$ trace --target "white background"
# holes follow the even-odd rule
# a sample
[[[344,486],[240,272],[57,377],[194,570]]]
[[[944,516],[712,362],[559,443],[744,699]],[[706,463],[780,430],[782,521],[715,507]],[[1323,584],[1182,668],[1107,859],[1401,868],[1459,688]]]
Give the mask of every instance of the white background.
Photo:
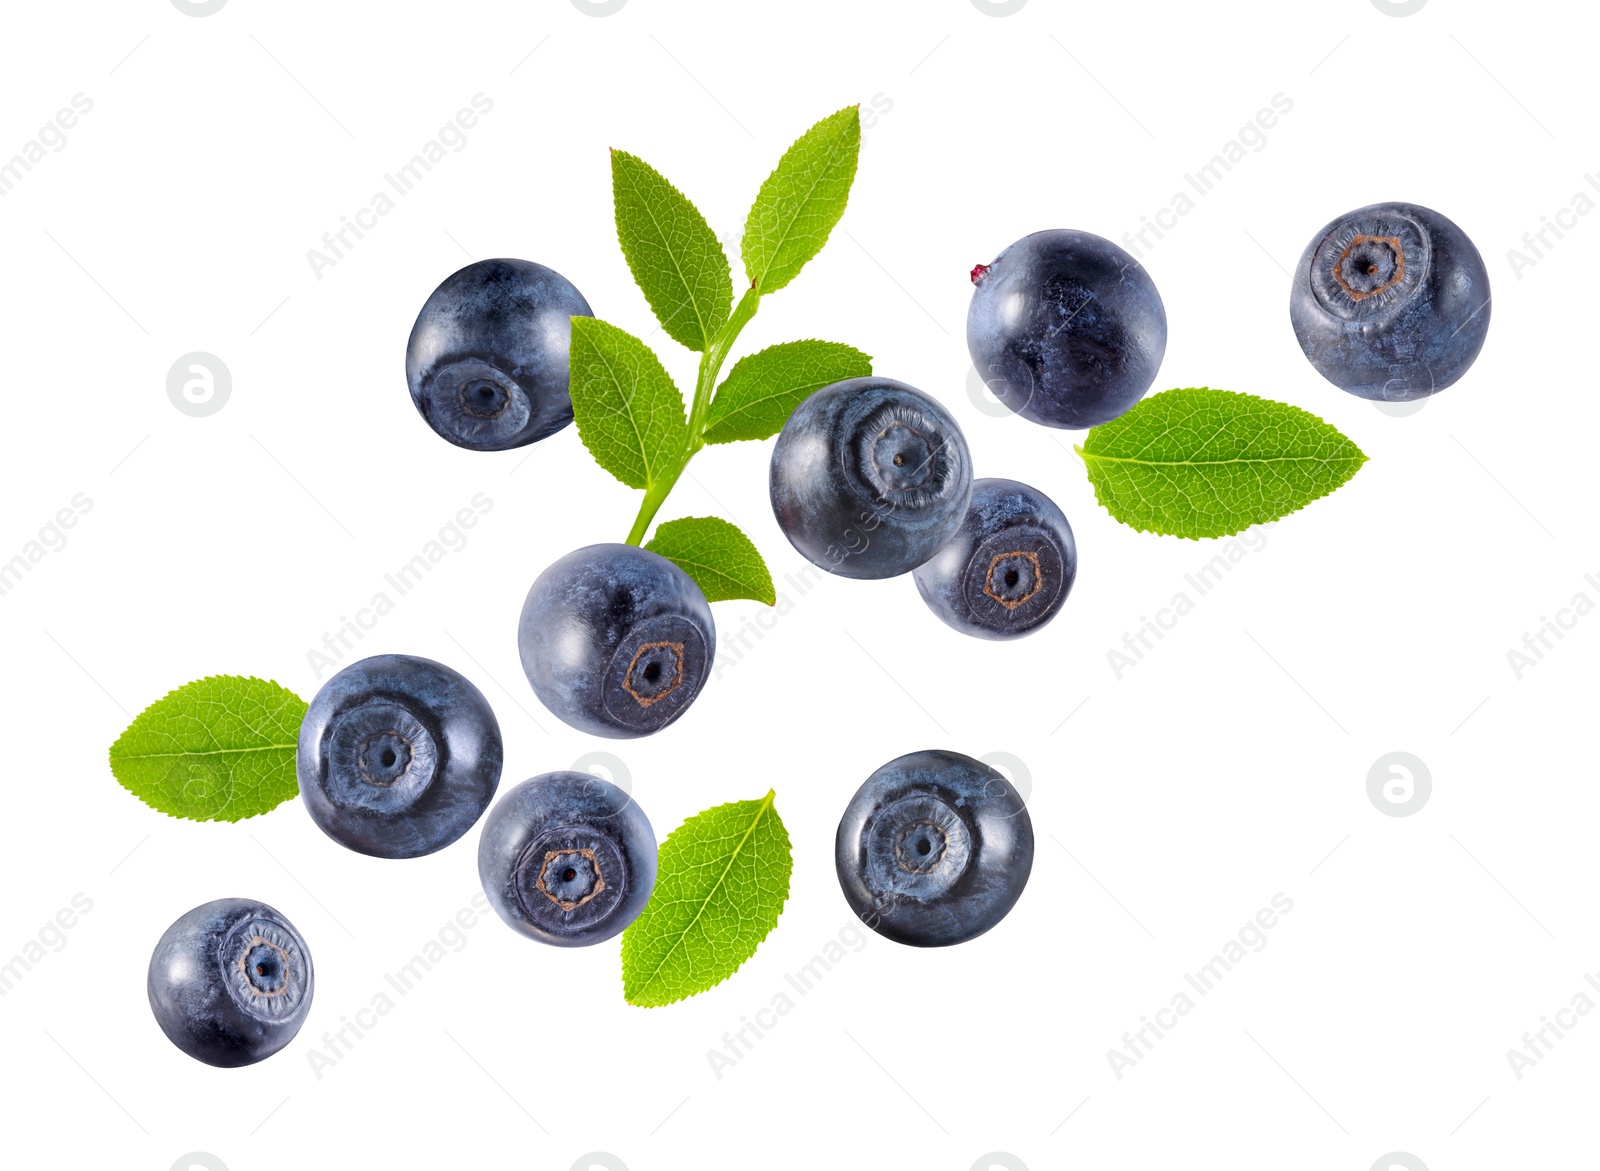
[[[594,1150],[629,1168],[969,1166],[989,1151],[995,1166],[1367,1168],[1397,1150],[1430,1169],[1572,1164],[1592,1150],[1600,1019],[1586,1018],[1518,1080],[1506,1055],[1600,970],[1593,711],[1600,617],[1586,617],[1518,680],[1506,655],[1600,571],[1593,521],[1593,295],[1600,217],[1583,218],[1519,276],[1506,254],[1582,189],[1594,156],[1590,11],[1436,1],[1401,19],[1369,2],[1069,5],[1036,0],[1001,18],[960,0],[901,5],[633,2],[601,19],[560,2],[386,5],[234,1],[205,19],[144,1],[9,7],[0,159],[82,92],[94,108],[0,200],[7,366],[0,561],[18,553],[79,492],[93,507],[0,603],[8,757],[0,959],[20,952],[80,892],[93,906],[0,1000],[5,1165],[167,1168],[191,1150],[229,1168],[465,1165],[564,1168]],[[471,454],[436,438],[408,403],[401,358],[414,313],[437,282],[473,257],[526,256],[570,277],[601,316],[650,340],[685,387],[694,361],[657,330],[614,242],[606,147],[628,148],[660,168],[734,241],[754,191],[788,143],[819,117],[854,101],[876,110],[848,211],[825,252],[761,310],[740,351],[806,335],[850,342],[957,413],[980,473],[1028,480],[1062,504],[1079,538],[1079,584],[1056,623],[1017,645],[962,640],[923,609],[910,580],[785,585],[802,568],[766,505],[767,443],[708,449],[661,515],[728,515],[754,537],[792,604],[665,734],[601,743],[558,724],[525,687],[512,633],[526,587],[559,554],[626,534],[637,499],[590,462],[572,429],[521,452]],[[105,750],[138,710],[186,680],[217,672],[269,676],[309,698],[320,684],[307,656],[480,491],[493,509],[358,648],[424,654],[461,668],[493,701],[506,734],[506,785],[604,748],[621,758],[659,835],[705,806],[775,790],[794,845],[793,890],[777,930],[734,978],[706,995],[655,1011],[622,1002],[616,940],[581,952],[541,949],[488,918],[319,1079],[309,1057],[476,893],[475,833],[432,858],[395,864],[340,850],[294,804],[237,825],[175,822],[117,786]],[[1291,402],[1323,415],[1372,457],[1348,487],[1280,523],[1204,598],[1184,581],[1224,545],[1136,535],[1096,506],[1069,435],[983,412],[968,394],[967,271],[1028,231],[1069,225],[1120,240],[1281,92],[1294,107],[1145,257],[1171,323],[1160,387],[1209,384]],[[879,763],[926,746],[1023,760],[1039,847],[1029,888],[1010,917],[979,941],[929,952],[868,938],[718,1079],[706,1057],[852,921],[832,873],[832,833],[848,796]],[[1467,378],[1404,418],[1337,391],[1307,365],[1287,322],[1288,270],[1317,228],[1342,211],[1391,198],[1437,207],[1481,247],[1496,294],[1487,345]],[[145,1003],[146,957],[165,926],[195,903],[238,894],[277,905],[315,952],[316,999],[301,1037],[263,1065],[215,1071],[167,1044]],[[305,255],[480,91],[494,106],[451,154],[319,280]],[[1280,891],[1294,902],[1267,941],[1119,1080],[1106,1057]],[[232,397],[209,418],[181,414],[165,392],[168,367],[191,350],[215,354],[232,373]],[[1427,763],[1433,797],[1414,817],[1388,817],[1367,798],[1368,768],[1395,749]],[[1106,654],[1181,591],[1195,607],[1121,679]],[[758,604],[717,606],[724,660]]]

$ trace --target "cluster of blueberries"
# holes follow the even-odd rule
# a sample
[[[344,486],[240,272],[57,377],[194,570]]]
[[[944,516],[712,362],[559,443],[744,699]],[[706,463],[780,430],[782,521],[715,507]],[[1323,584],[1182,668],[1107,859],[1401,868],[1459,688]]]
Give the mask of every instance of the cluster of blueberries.
[[[848,578],[911,575],[931,610],[955,630],[993,640],[1022,637],[1052,620],[1076,576],[1076,547],[1066,516],[1042,492],[1008,479],[974,479],[967,444],[953,417],[929,395],[885,377],[835,382],[804,399],[783,428],[773,451],[769,490],[777,521],[795,548],[818,566]],[[452,668],[418,657],[386,654],[354,663],[330,679],[311,703],[298,736],[297,765],[302,800],[321,830],[349,849],[384,858],[418,858],[463,837],[494,801],[503,762],[499,726],[483,693]],[[1450,386],[1474,361],[1488,328],[1488,275],[1470,239],[1442,215],[1408,203],[1365,206],[1328,224],[1307,247],[1294,277],[1290,320],[1311,365],[1343,390],[1372,400],[1410,401]],[[995,396],[1025,418],[1060,429],[1093,427],[1126,413],[1152,385],[1166,348],[1165,309],[1150,277],[1122,248],[1089,233],[1061,230],[1031,234],[974,271],[968,347]],[[853,912],[884,937],[918,947],[968,941],[997,924],[1019,899],[1032,867],[1034,836],[1026,804],[997,769],[954,752],[930,750],[905,755],[876,770],[850,800],[835,837],[837,879]],[[530,588],[519,623],[520,658],[536,695],[563,721],[593,735],[633,738],[665,728],[691,704],[711,672],[716,633],[705,595],[675,563],[637,546],[610,543],[576,550],[551,565]],[[474,450],[503,450],[543,439],[573,420],[567,360],[572,316],[591,314],[586,300],[557,272],[523,260],[485,260],[454,273],[428,298],[409,339],[406,375],[417,410],[444,439]],[[642,912],[656,881],[657,841],[648,819],[625,791],[589,773],[553,772],[517,784],[489,813],[478,847],[479,880],[498,915],[521,935],[555,946],[586,946],[617,935]],[[305,941],[282,914],[259,902],[227,898],[196,907],[167,929],[151,958],[147,990],[158,1023],[181,1050],[215,1066],[249,1065],[284,1047],[297,1032],[312,1002],[313,968]]]
[[[885,578],[910,573],[930,610],[957,631],[987,639],[1014,639],[1037,631],[1060,611],[1074,583],[1078,555],[1068,518],[1043,492],[1011,479],[974,479],[968,444],[953,416],[928,394],[889,378],[846,379],[815,391],[792,412],[773,449],[768,490],[777,523],[800,554],[831,573],[850,578]],[[1029,234],[971,273],[975,287],[966,322],[969,352],[996,398],[1025,419],[1056,428],[1081,429],[1109,422],[1131,409],[1155,382],[1168,333],[1164,305],[1147,271],[1122,248],[1090,232],[1054,230]],[[1465,234],[1443,215],[1413,204],[1387,203],[1360,208],[1327,224],[1303,251],[1289,304],[1294,332],[1312,366],[1343,390],[1370,399],[1407,402],[1456,382],[1477,356],[1488,329],[1489,288],[1483,261]],[[527,596],[519,626],[520,660],[535,693],[554,714],[579,730],[605,737],[647,736],[673,722],[689,707],[712,672],[716,633],[705,597],[686,572],[653,552],[625,544],[599,544],[568,553],[539,576]],[[419,314],[407,346],[407,381],[418,412],[443,438],[472,450],[501,450],[543,439],[572,421],[568,361],[571,317],[591,314],[587,301],[563,276],[530,261],[489,260],[462,268],[434,291]]]
[[[459,840],[482,818],[496,795],[504,759],[499,724],[485,697],[469,680],[443,664],[412,656],[383,654],[354,663],[330,679],[310,705],[299,732],[297,765],[302,801],[319,828],[340,844],[366,855],[394,859],[429,855]],[[1002,919],[1020,895],[1031,867],[1034,836],[1025,803],[998,770],[954,752],[924,751],[899,758],[876,771],[853,797],[839,825],[835,854],[839,881],[854,912],[883,936],[916,946],[943,946],[974,938]],[[560,947],[588,946],[614,937],[638,917],[656,885],[657,840],[648,817],[625,790],[590,773],[563,771],[534,776],[506,792],[487,815],[478,845],[478,871],[487,898],[502,921],[529,939]],[[225,898],[196,907],[167,928],[151,957],[146,988],[156,1020],[175,1046],[207,1064],[232,1068],[260,1061],[290,1043],[309,1012],[314,986],[311,954],[302,936],[282,913],[258,901]]]
[[[1050,622],[1067,598],[1076,572],[1076,549],[1068,518],[1042,492],[1008,479],[973,479],[971,456],[959,426],[946,409],[926,394],[894,380],[872,377],[840,381],[814,392],[792,413],[776,443],[771,462],[770,495],[777,521],[796,549],[827,571],[850,578],[884,578],[913,572],[920,593],[938,616],[959,631],[993,640],[1021,637]],[[598,544],[576,550],[552,564],[535,580],[522,609],[518,636],[521,661],[533,690],[552,713],[583,732],[606,737],[635,737],[655,733],[683,715],[712,673],[716,630],[704,594],[684,570],[654,552],[627,544]],[[544,438],[573,420],[568,367],[570,319],[591,312],[581,294],[558,273],[530,261],[499,259],[475,263],[453,274],[430,296],[416,320],[407,350],[408,385],[420,415],[445,439],[472,450],[503,450]],[[1124,352],[1114,369],[1083,365],[1080,351],[1060,351],[1048,364],[1080,366],[1077,396],[1140,395],[1153,378],[1165,337],[1159,299],[1144,277],[1150,320],[1143,364],[1108,334],[1096,353]],[[1104,287],[1101,295],[1118,296],[1108,312],[1092,312],[1073,325],[1073,333],[1122,330],[1128,311],[1116,289]],[[1000,279],[981,285],[973,308],[974,329],[995,336],[1005,294],[990,295]],[[1023,268],[1005,258],[1020,249],[1035,254],[1053,238],[1106,242],[1070,231],[1030,237],[991,266],[1002,274]],[[1104,272],[1092,267],[1077,270],[1081,287],[1102,287]],[[1041,285],[1034,293],[1041,306],[1061,290]],[[1013,348],[1032,325],[1012,323]],[[1056,266],[1071,270],[1074,256],[1062,254]]]

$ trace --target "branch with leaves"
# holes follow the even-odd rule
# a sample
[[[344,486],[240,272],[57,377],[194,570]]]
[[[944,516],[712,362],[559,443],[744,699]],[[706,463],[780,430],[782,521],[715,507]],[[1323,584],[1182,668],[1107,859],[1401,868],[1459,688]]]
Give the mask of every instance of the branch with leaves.
[[[746,221],[741,251],[749,286],[735,304],[731,267],[717,238],[695,206],[647,163],[621,151],[611,152],[617,235],[631,271],[668,336],[702,356],[689,406],[657,356],[641,340],[614,325],[587,316],[572,319],[570,392],[580,438],[599,464],[623,483],[645,493],[627,542],[638,546],[688,463],[704,445],[770,438],[808,394],[834,381],[871,374],[869,356],[844,344],[809,339],[777,345],[744,357],[722,378],[722,367],[764,296],[785,287],[821,249],[843,213],[857,167],[860,139],[858,112],[853,106],[820,121],[789,148],[762,186]],[[737,971],[774,927],[787,899],[792,865],[789,839],[769,790],[764,798],[715,806],[688,819],[662,844],[655,892],[642,913],[623,935],[624,992],[631,1004],[651,1006],[668,1004],[713,987]],[[297,738],[308,704],[276,683],[249,677],[215,676],[189,683],[152,704],[133,721],[109,752],[112,772],[128,790],[157,810],[180,819],[234,821],[262,814],[298,794]],[[657,525],[647,547],[685,569],[709,601],[745,598],[776,603],[770,572],[750,539],[726,519],[698,516]]]
[[[690,404],[645,342],[606,321],[578,316],[571,324],[570,388],[578,434],[598,464],[624,484],[645,493],[626,542],[643,544],[657,514],[690,461],[705,445],[772,437],[806,396],[832,382],[871,374],[870,356],[842,342],[804,340],[778,344],[741,358],[719,383],[719,377],[740,333],[758,311],[763,297],[784,288],[822,248],[844,211],[858,163],[860,136],[858,108],[851,106],[820,120],[788,149],[762,185],[746,219],[740,251],[748,285],[736,304],[730,263],[714,231],[693,203],[649,164],[620,150],[611,153],[617,237],[632,275],[667,335],[701,356]],[[646,547],[680,565],[711,601],[749,597],[772,605],[776,599],[770,573],[752,542],[732,522],[699,516],[662,523]]]
[[[818,340],[789,341],[740,358],[723,378],[723,366],[764,297],[787,286],[822,248],[844,212],[860,153],[858,108],[849,107],[821,120],[793,143],[761,186],[744,226],[740,254],[749,284],[737,300],[729,260],[702,214],[671,183],[639,158],[616,150],[611,156],[617,234],[630,270],[667,335],[701,357],[689,403],[655,354],[641,339],[606,321],[576,316],[571,325],[570,390],[579,437],[599,465],[643,496],[627,541],[655,551],[685,570],[710,602],[741,598],[776,603],[772,575],[750,539],[726,518],[696,517],[654,521],[690,461],[706,445],[773,437],[804,398],[830,383],[871,374],[870,356],[846,344]],[[1098,499],[1113,517],[1137,529],[1197,539],[1224,535],[1285,515],[1334,490],[1355,474],[1367,457],[1331,425],[1294,406],[1209,388],[1184,388],[1153,395],[1119,418],[1092,429],[1079,449]],[[662,844],[654,895],[621,939],[624,995],[635,1006],[663,1006],[714,987],[737,971],[776,924],[789,894],[793,855],[770,790],[764,797],[709,808],[683,822]],[[181,819],[235,821],[264,813],[298,793],[297,740],[307,703],[275,683],[251,677],[211,676],[176,689],[140,713],[109,751],[117,781],[156,810]]]

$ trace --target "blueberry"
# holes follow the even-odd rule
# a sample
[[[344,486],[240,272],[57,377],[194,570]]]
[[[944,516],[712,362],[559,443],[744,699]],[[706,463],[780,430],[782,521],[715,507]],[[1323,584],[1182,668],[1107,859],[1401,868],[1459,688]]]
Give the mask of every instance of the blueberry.
[[[296,1036],[309,1011],[315,987],[311,955],[303,939],[283,915],[268,905],[247,899],[221,899],[195,907],[168,927],[152,953],[147,980],[148,998],[157,1023],[172,1043],[191,1057],[217,1067],[237,1067],[257,1063],[283,1048]]]
[[[939,553],[912,573],[923,600],[943,622],[962,633],[993,640],[1020,638],[1049,622],[1063,605],[1073,585],[1077,564],[1075,542],[1067,517],[1048,497],[1027,485],[1007,479],[988,478],[974,481],[970,505],[958,533]]]
[[[796,550],[821,568],[849,578],[886,578],[906,573],[936,553],[955,532],[966,509],[971,487],[971,459],[961,430],[947,410],[927,394],[888,378],[868,377],[839,381],[813,393],[790,415],[775,445],[770,467],[770,495],[777,521]]]
[[[479,843],[478,866],[483,889],[499,916],[517,932],[543,943],[566,947],[587,946],[615,936],[637,917],[650,897],[657,871],[657,843],[649,821],[627,792],[609,782],[584,772],[550,772],[523,782],[506,793],[488,817]]]
[[[1426,397],[1455,383],[1473,363],[1484,343],[1490,316],[1490,290],[1485,266],[1475,246],[1458,226],[1437,212],[1409,203],[1381,203],[1344,214],[1324,227],[1303,251],[1292,282],[1290,312],[1295,335],[1308,360],[1321,375],[1348,393],[1371,400],[1408,401]]]
[[[1123,249],[1099,236],[1076,230],[1047,230],[1029,235],[1007,247],[991,264],[973,268],[974,292],[967,317],[967,342],[974,365],[998,400],[1025,418],[1053,428],[1083,429],[1104,423],[1127,412],[1153,383],[1164,355],[1168,330],[1163,303],[1147,271]]]
[[[531,586],[521,614],[518,641],[522,666],[537,696],[552,713],[571,726],[594,735],[615,738],[639,737],[658,731],[677,719],[695,699],[711,672],[716,640],[711,610],[695,581],[669,560],[647,550],[624,544],[597,544],[574,551],[548,567]]]
[[[905,755],[879,768],[858,790],[841,818],[836,837],[836,868],[841,887],[852,910],[872,929],[895,942],[927,947],[964,943],[994,927],[1013,907],[1027,883],[1034,851],[1033,829],[1025,804],[1000,772],[976,760],[950,751],[930,750]]]
[[[570,317],[593,315],[579,290],[558,273],[537,263],[514,259],[492,259],[474,263],[450,275],[427,299],[412,329],[406,354],[406,373],[412,399],[424,419],[440,436],[461,447],[482,451],[505,450],[529,444],[559,431],[574,419],[569,392]]]
[[[413,858],[438,851],[464,835],[488,807],[499,783],[503,755],[500,729],[490,706],[476,686],[451,668],[425,658],[388,654],[364,659],[344,668],[327,681],[310,704],[299,731],[297,766],[301,796],[314,821],[330,838],[359,853],[386,858]]]

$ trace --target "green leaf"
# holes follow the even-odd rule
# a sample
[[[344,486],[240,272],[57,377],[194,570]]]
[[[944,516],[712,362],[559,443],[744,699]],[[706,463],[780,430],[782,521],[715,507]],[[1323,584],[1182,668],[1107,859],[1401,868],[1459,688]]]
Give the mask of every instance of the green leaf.
[[[774,292],[790,282],[807,262],[821,250],[844,211],[857,166],[860,142],[859,108],[852,105],[819,121],[788,149],[760,189],[746,221],[741,248],[745,269],[753,287],[763,294]]]
[[[653,352],[640,340],[614,326],[592,317],[573,317],[570,354],[570,390],[579,436],[599,464],[630,488],[649,489],[681,460],[686,450],[688,429],[682,395]]]
[[[622,957],[625,998],[631,1004],[649,1007],[662,1006],[702,992],[726,980],[748,959],[775,925],[787,899],[792,865],[789,836],[773,805],[775,794],[771,790],[761,799],[724,804],[699,813],[674,830],[660,846],[656,888],[641,915],[623,932]]]
[[[307,702],[273,682],[250,677],[214,676],[187,683],[149,706],[135,718],[110,749],[110,766],[118,782],[150,806],[173,817],[234,822],[266,812],[297,794],[296,749],[299,728],[308,706]]]
[[[756,547],[744,533],[730,522],[715,516],[681,519],[662,523],[645,547],[676,564],[695,581],[709,602],[739,599],[754,599],[772,606],[776,601],[775,588],[768,569]]]
[[[709,443],[765,439],[779,432],[798,404],[819,388],[847,378],[864,377],[871,373],[871,356],[845,344],[814,340],[806,340],[775,345],[739,360],[718,389],[710,405],[703,439]]]
[[[1354,443],[1326,422],[1299,407],[1209,387],[1166,390],[1142,401],[1120,418],[1091,429],[1079,451],[1099,501],[1116,519],[1138,530],[1195,539],[1231,535],[1255,524],[1278,519],[1331,492],[1350,479],[1367,459]]]
[[[619,242],[632,274],[667,334],[691,350],[703,351],[730,315],[733,293],[729,262],[717,237],[697,208],[656,170],[634,155],[615,150],[611,151],[615,216]]]

